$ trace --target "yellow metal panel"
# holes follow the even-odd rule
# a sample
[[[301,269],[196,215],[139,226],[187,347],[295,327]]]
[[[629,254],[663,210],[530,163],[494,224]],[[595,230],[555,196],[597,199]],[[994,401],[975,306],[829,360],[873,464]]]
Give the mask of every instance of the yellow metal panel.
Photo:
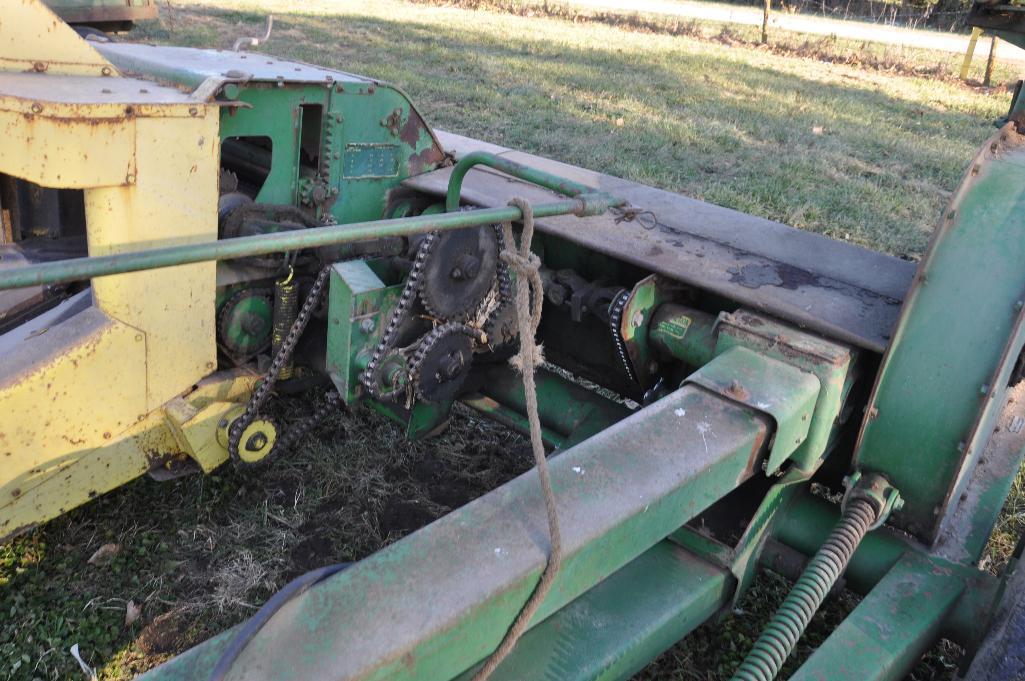
[[[57,74],[75,74],[101,76],[119,76],[116,69],[72,29],[39,0],[3,0],[3,10],[0,14],[0,70],[17,71],[33,71]]]
[[[247,370],[236,370],[217,373],[201,381],[196,390],[185,396],[172,400],[164,406],[168,426],[183,451],[197,462],[204,472],[209,472],[229,460],[229,455],[226,446],[219,440],[218,435],[222,421],[237,417],[248,400],[259,376]]]
[[[0,538],[60,514],[184,453],[167,424],[162,404],[188,392],[215,368],[215,264],[206,263],[96,279],[92,283],[92,306],[5,351],[0,368]],[[217,238],[217,194],[219,159],[218,110],[172,90],[132,79],[56,76],[47,74],[0,74],[0,171],[47,186],[84,189],[87,239],[91,256]],[[0,20],[0,55],[19,55],[10,49],[13,17],[38,17],[34,3],[14,0],[16,12],[5,10]],[[216,400],[216,393],[236,393],[238,388],[206,386],[195,397],[201,410]],[[211,465],[218,454],[197,439],[190,443]],[[74,53],[48,44],[41,53],[60,56]],[[51,33],[67,38],[66,26],[54,24]]]
[[[147,471],[176,446],[173,437],[163,426],[161,413],[154,412],[102,447],[82,451],[62,459],[49,475],[37,477],[33,486],[19,489],[18,482],[9,482],[0,487],[0,496],[6,505],[0,505],[0,541],[57,516],[98,496],[130,481]]]
[[[198,463],[204,472],[210,472],[228,460],[229,456],[227,448],[219,443],[217,437],[220,422],[241,408],[240,402],[212,402],[201,408],[192,410],[187,419],[180,421],[168,414],[168,422],[183,450]]]
[[[132,250],[211,240],[217,238],[218,160],[219,148],[217,109],[200,106],[200,115],[187,118],[135,120],[136,172],[135,185],[85,190],[85,201],[89,255],[103,255]],[[216,358],[215,335],[215,264],[211,262],[105,277],[93,281],[95,303],[112,317],[141,330],[147,337],[146,381],[148,410],[157,408],[214,369]]]
[[[67,118],[54,118],[44,115],[25,115],[4,106],[5,101],[0,98],[0,134],[5,142],[0,147],[0,171],[47,187],[82,188],[124,184],[135,172],[135,119],[129,118],[95,120],[80,115],[78,122],[72,122]]]
[[[36,334],[5,353],[4,374],[0,380],[0,535],[6,534],[4,527],[14,522],[2,507],[29,494],[33,488],[63,469],[93,455],[95,448],[109,446],[146,416],[145,383],[123,374],[125,368],[145,367],[145,339],[139,331],[106,318],[98,309],[89,308],[63,322]],[[86,482],[67,484],[69,492]]]

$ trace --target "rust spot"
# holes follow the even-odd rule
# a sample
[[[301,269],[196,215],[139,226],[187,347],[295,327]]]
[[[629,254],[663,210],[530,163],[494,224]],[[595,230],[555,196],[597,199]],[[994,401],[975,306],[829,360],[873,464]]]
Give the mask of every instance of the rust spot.
[[[105,439],[109,439],[111,438],[111,434],[109,431],[103,433],[103,438]]]
[[[742,385],[739,381],[733,379],[725,391],[725,395],[737,401],[744,402],[750,398],[750,393]]]
[[[17,498],[21,495],[21,491],[20,488],[16,488],[11,491],[11,495],[13,498]]]
[[[394,136],[399,134],[399,129],[401,118],[401,108],[395,108],[390,114],[381,120],[381,125],[387,129]]]
[[[38,61],[33,64],[33,69],[37,72],[41,73],[47,71],[48,66],[45,62]]]
[[[443,151],[437,146],[433,144],[420,152],[409,157],[408,164],[409,175],[414,176],[434,169],[440,166],[444,161],[446,157]]]

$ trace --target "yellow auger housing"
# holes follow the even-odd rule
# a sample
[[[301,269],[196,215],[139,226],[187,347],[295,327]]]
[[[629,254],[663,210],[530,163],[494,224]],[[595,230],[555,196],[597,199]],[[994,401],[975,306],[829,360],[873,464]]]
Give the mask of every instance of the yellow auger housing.
[[[0,537],[9,536],[113,488],[152,468],[156,460],[183,449],[174,435],[182,435],[181,417],[160,408],[211,373],[216,361],[213,317],[215,264],[207,263],[95,279],[90,288],[5,335],[0,359]],[[171,87],[127,77],[37,0],[16,0],[6,5],[0,24],[0,173],[48,188],[83,190],[88,253],[97,255],[216,239],[219,157],[218,108]]]

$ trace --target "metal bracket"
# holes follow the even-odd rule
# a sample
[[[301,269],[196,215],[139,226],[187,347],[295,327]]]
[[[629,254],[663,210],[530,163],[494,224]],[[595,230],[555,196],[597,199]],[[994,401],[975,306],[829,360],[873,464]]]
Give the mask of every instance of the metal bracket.
[[[765,468],[766,474],[774,474],[807,437],[821,386],[818,377],[779,360],[767,357],[742,346],[735,346],[721,354],[686,379],[684,383],[692,383],[734,401],[771,416],[777,425]]]
[[[892,511],[899,511],[905,504],[899,492],[883,475],[876,473],[870,473],[863,475],[859,470],[844,478],[846,491],[841,504],[841,508],[846,508],[850,501],[857,498],[863,498],[868,500],[877,507],[877,520],[870,526],[869,530],[875,529],[883,525]]]

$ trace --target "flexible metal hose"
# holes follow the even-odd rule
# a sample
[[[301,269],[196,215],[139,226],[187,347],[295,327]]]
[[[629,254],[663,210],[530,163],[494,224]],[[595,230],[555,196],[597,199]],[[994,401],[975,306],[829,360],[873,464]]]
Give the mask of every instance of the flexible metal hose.
[[[809,563],[780,607],[734,675],[731,681],[770,681],[775,678],[815,613],[832,587],[843,571],[860,543],[880,513],[872,502],[864,498],[854,498],[845,507],[840,519],[830,535]]]

